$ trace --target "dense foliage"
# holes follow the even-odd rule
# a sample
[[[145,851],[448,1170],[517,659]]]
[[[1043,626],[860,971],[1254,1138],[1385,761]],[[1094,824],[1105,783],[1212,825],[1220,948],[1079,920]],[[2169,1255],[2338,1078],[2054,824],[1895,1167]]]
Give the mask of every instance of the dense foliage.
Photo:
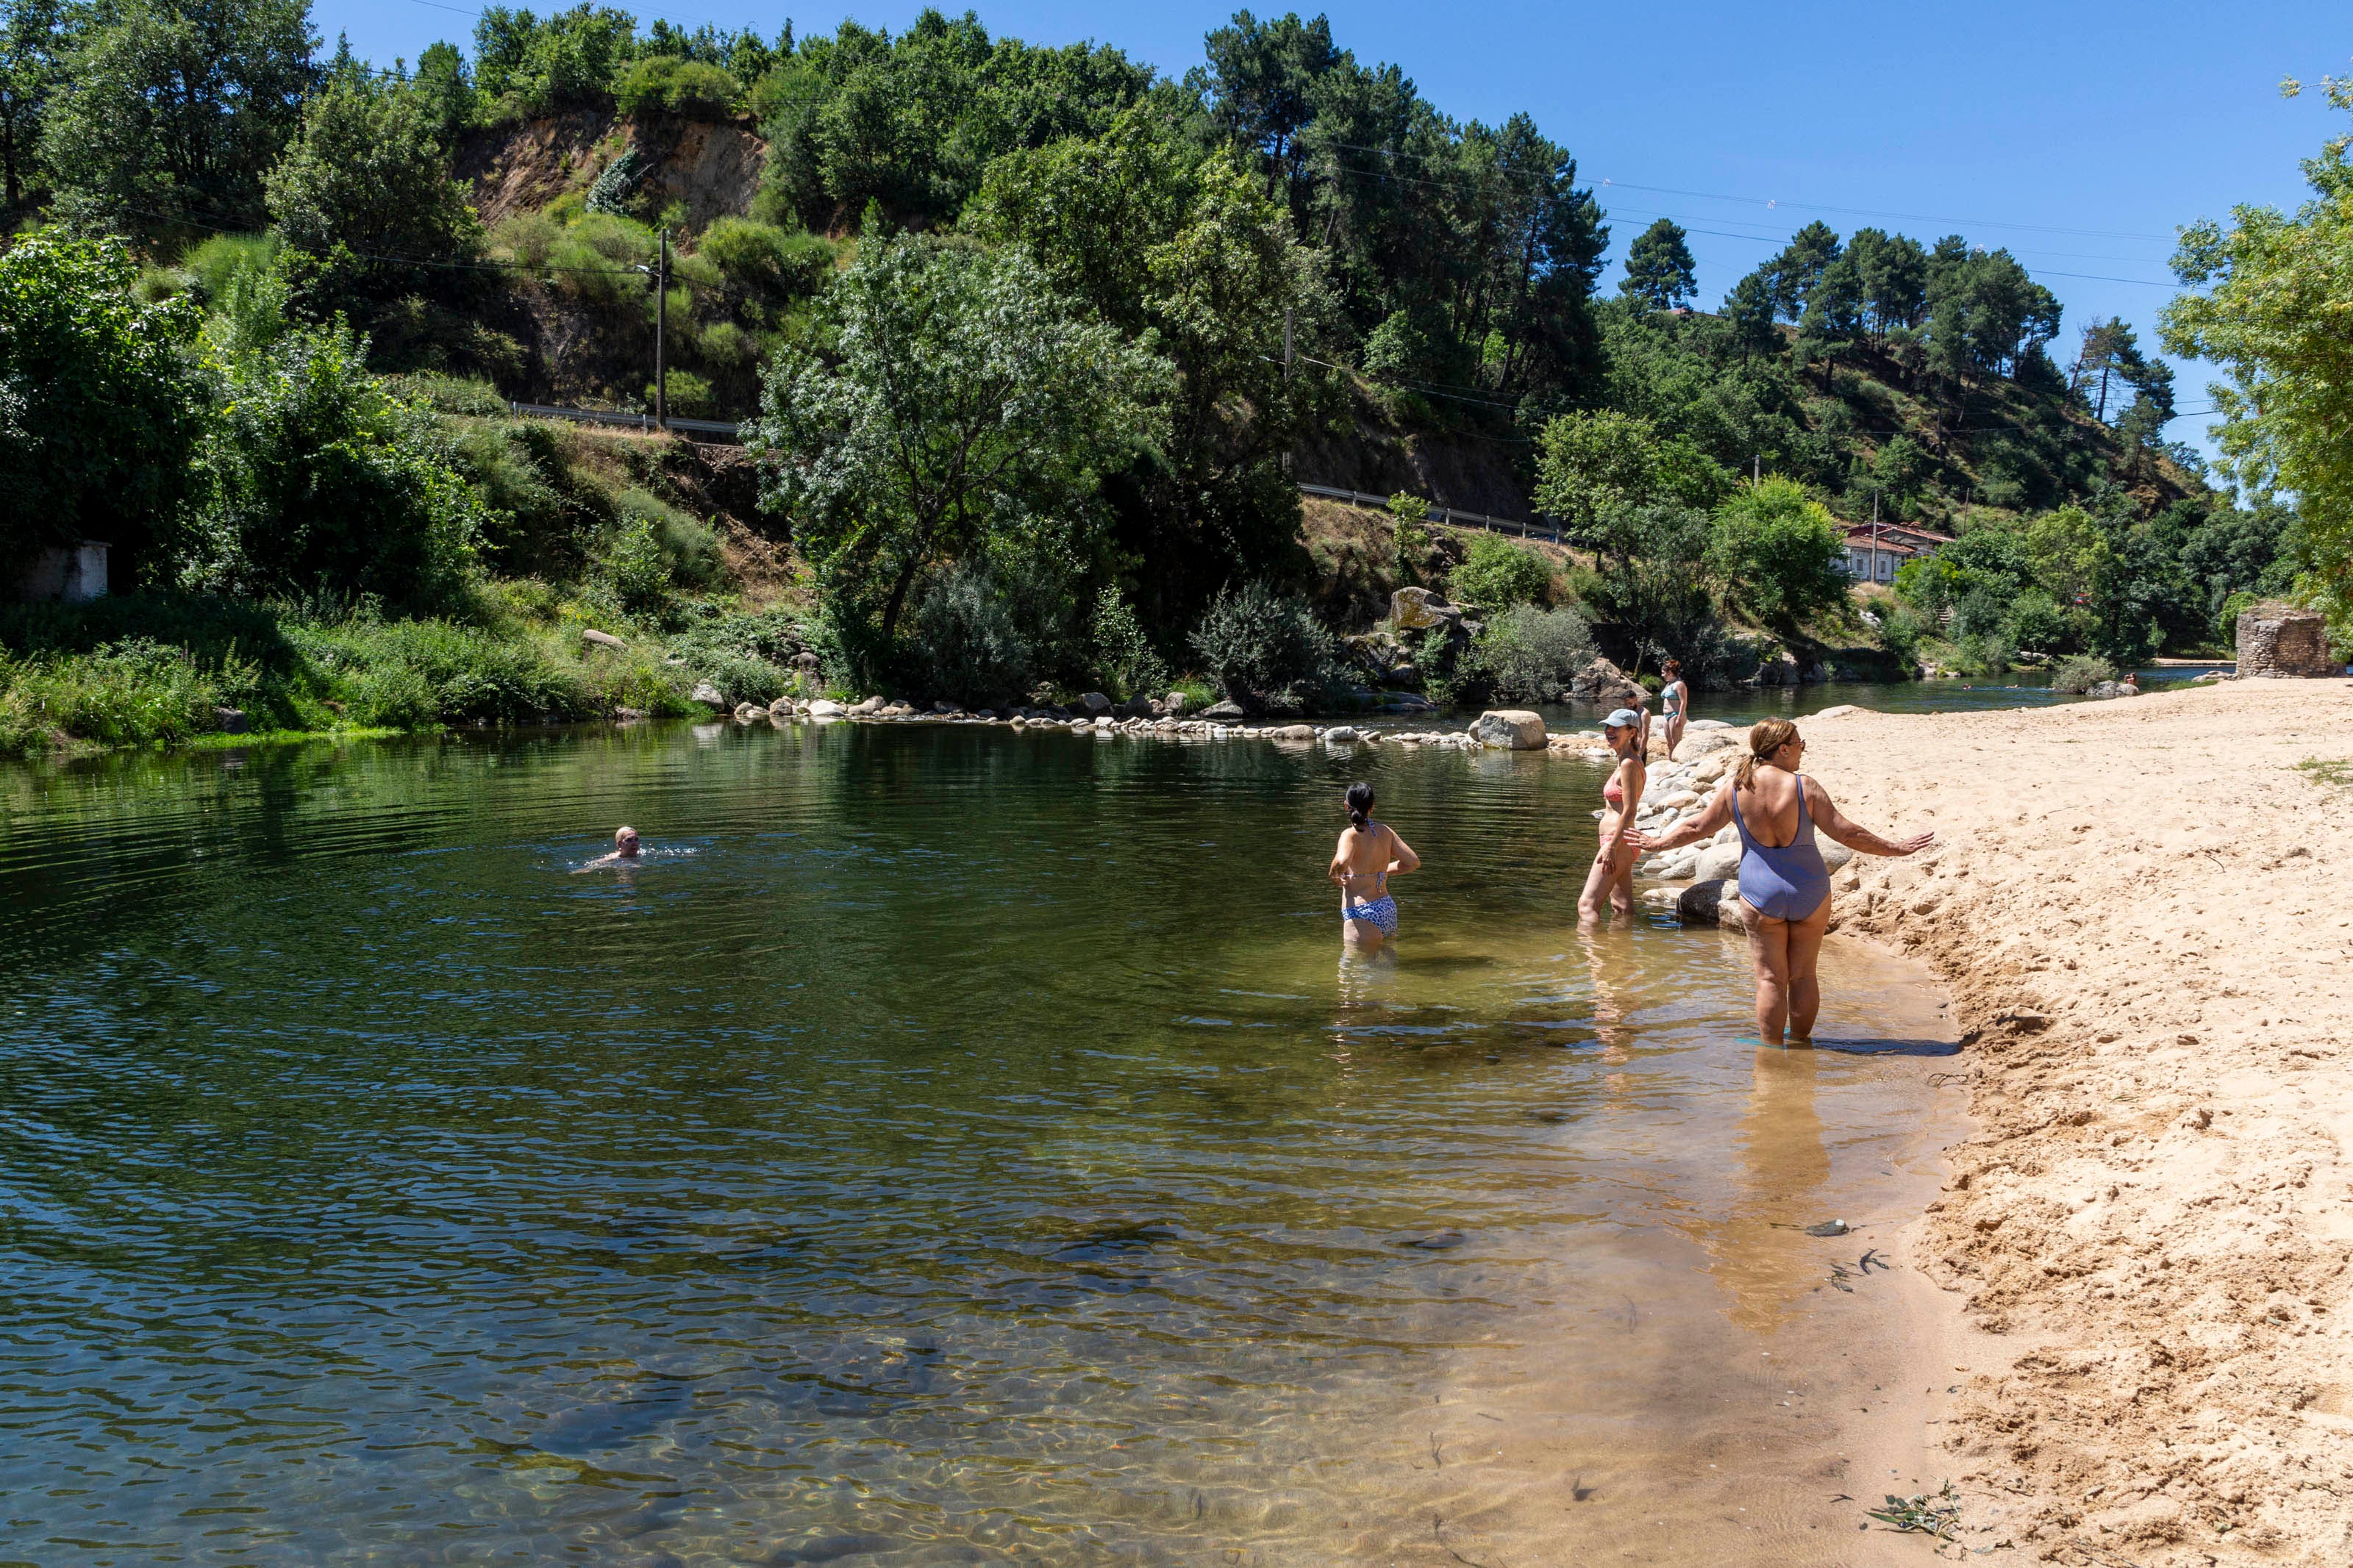
[[[2229,366],[2227,454],[2245,505],[2208,489],[2195,455],[2167,441],[2172,374],[2115,319],[2064,336],[2058,301],[2005,250],[1811,222],[1706,311],[1684,230],[1662,217],[1632,238],[1616,289],[1601,298],[1606,217],[1569,153],[1526,117],[1451,119],[1393,64],[1359,61],[1322,17],[1233,16],[1179,78],[1102,44],[1039,47],[929,10],[897,35],[851,23],[812,37],[681,27],[603,5],[483,9],[470,38],[385,70],[320,47],[304,0],[0,0],[0,174],[14,237],[0,258],[0,543],[111,542],[122,583],[224,604],[303,603],[302,626],[410,615],[445,633],[376,631],[335,657],[334,702],[394,722],[574,710],[469,641],[573,616],[689,640],[684,673],[764,701],[819,659],[826,681],[995,703],[1060,691],[1151,692],[1184,670],[1276,705],[1345,698],[1329,622],[1417,581],[1479,606],[1480,632],[1428,671],[1430,689],[1544,700],[1598,644],[1646,667],[1672,651],[1699,682],[1742,671],[1733,627],[1998,664],[2025,654],[2130,659],[2211,642],[2250,596],[2298,588],[2346,612],[2353,556],[2337,320],[2346,144],[2314,161],[2315,203],[2188,231],[2179,268],[2215,288],[2168,314],[2167,345]],[[648,406],[658,315],[672,412],[751,419],[762,474],[738,507],[791,584],[797,654],[728,605],[733,567],[705,512],[653,473],[587,472],[553,436],[500,417],[506,396]],[[1368,438],[1472,451],[1566,528],[1567,562],[1493,540],[1435,539],[1413,494],[1364,557],[1303,542],[1299,462],[1347,465]],[[68,651],[20,644],[10,689],[47,691],[107,735],[176,733],[160,715],[243,689],[242,664],[131,626]],[[1956,537],[1863,609],[1840,570],[1846,526],[1874,514]],[[486,232],[458,174],[585,128],[589,152]],[[749,152],[723,213],[678,153]]]

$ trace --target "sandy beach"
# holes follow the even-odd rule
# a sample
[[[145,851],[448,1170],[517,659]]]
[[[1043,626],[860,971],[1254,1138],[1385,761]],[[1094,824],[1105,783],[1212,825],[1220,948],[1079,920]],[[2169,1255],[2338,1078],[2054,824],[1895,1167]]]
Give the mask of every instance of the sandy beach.
[[[1838,879],[1838,927],[1925,960],[1946,976],[1965,1041],[1974,1133],[1949,1150],[1947,1186],[1905,1236],[1910,1258],[1953,1303],[1920,1364],[1961,1386],[1929,1432],[1965,1497],[1963,1545],[1991,1559],[2108,1565],[2353,1563],[2353,1219],[2347,1207],[2353,1117],[2353,773],[2298,765],[2353,760],[2353,681],[2252,680],[2062,708],[1931,716],[1857,713],[1805,721],[1811,770],[1856,819],[1891,833],[1935,827],[1943,843],[1912,861],[1860,859]]]

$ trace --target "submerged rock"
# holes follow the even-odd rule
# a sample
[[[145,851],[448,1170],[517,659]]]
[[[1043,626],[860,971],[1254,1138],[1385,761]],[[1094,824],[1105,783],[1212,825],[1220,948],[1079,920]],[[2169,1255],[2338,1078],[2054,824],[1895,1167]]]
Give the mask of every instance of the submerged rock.
[[[1685,923],[1713,925],[1720,923],[1726,888],[1736,885],[1718,878],[1695,881],[1680,894],[1676,900],[1676,915]]]

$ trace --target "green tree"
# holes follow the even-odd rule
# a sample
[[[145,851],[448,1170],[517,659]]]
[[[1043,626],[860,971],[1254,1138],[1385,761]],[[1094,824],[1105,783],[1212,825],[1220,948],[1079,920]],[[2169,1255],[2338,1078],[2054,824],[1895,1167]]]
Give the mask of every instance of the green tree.
[[[175,543],[184,584],[256,596],[281,595],[375,595],[393,607],[440,610],[458,603],[471,574],[484,515],[475,493],[453,469],[450,448],[428,412],[396,398],[364,367],[364,346],[340,321],[324,328],[292,327],[267,344],[213,363],[220,380],[221,406],[198,457],[205,480],[205,502]]]
[[[838,363],[829,366],[805,351],[786,351],[771,361],[750,445],[774,458],[762,503],[789,519],[797,546],[816,565],[836,616],[860,625],[871,615],[886,647],[893,640],[909,593],[923,571],[975,556],[1000,539],[1026,540],[1039,552],[1082,550],[1100,475],[1127,464],[1160,433],[1149,405],[1166,397],[1166,364],[1072,308],[1020,251],[992,254],[913,237],[868,245],[831,292]]]
[[[65,64],[81,14],[60,0],[0,0],[0,193],[6,211],[14,211],[25,205],[28,190],[40,177],[39,147],[43,130],[53,103],[65,80]]]
[[[1778,475],[1740,485],[1714,515],[1709,549],[1711,565],[1729,601],[1770,625],[1791,626],[1843,602],[1852,582],[1843,569],[1844,534],[1828,510],[1800,485]]]
[[[265,179],[269,207],[279,232],[296,248],[324,257],[340,245],[363,257],[442,260],[468,258],[479,244],[481,227],[460,186],[447,176],[447,150],[440,142],[434,104],[418,91],[362,77],[332,81],[306,105],[300,136]]]
[[[2353,640],[2353,347],[2342,326],[2353,305],[2353,287],[2335,260],[2353,244],[2353,140],[2340,135],[2302,165],[2314,195],[2292,215],[2269,206],[2236,206],[2228,224],[2204,219],[2186,228],[2172,265],[2184,284],[2208,286],[2206,293],[2178,295],[2161,315],[2161,343],[2175,355],[2213,361],[2229,378],[2209,387],[2223,420],[2216,433],[2225,469],[2261,504],[2293,495],[2301,520],[2301,588],[2327,605],[2338,640]],[[2353,80],[2330,78],[2322,85],[2333,108],[2353,111]]]
[[[1698,508],[1712,504],[1730,484],[1733,477],[1686,437],[1663,437],[1649,419],[1609,410],[1558,416],[1544,427],[1537,439],[1538,481],[1534,499],[1539,510],[1560,519],[1573,540],[1606,553],[1623,553],[1627,546],[1612,533],[1610,522],[1630,508],[1662,505]]]
[[[0,550],[15,560],[32,549],[92,537],[135,552],[178,510],[190,491],[190,458],[203,423],[204,395],[185,353],[201,314],[191,301],[142,304],[132,292],[139,269],[118,243],[44,231],[19,239],[0,256],[0,387],[9,395],[12,432],[0,445]]]
[[[593,102],[609,94],[617,75],[635,52],[635,19],[626,12],[584,3],[540,20],[528,9],[490,5],[480,12],[475,33],[475,80],[480,92],[530,112],[541,112],[572,103]]]
[[[1671,310],[1685,302],[1696,290],[1695,269],[1684,230],[1671,219],[1662,217],[1654,221],[1630,246],[1625,263],[1626,277],[1620,292],[1654,310]]]
[[[456,46],[438,40],[423,50],[410,88],[422,100],[438,139],[445,149],[455,147],[458,137],[474,121],[477,100],[470,67]]]
[[[258,226],[264,216],[263,176],[297,129],[318,39],[309,24],[307,0],[121,0],[88,30],[68,63],[72,90],[52,108],[42,141],[43,160],[56,180],[60,208],[77,220],[150,231],[191,226]]]
[[[1517,605],[1545,605],[1552,595],[1554,574],[1551,564],[1535,552],[1491,534],[1482,534],[1472,541],[1462,562],[1450,574],[1449,584],[1455,599],[1492,612]]]

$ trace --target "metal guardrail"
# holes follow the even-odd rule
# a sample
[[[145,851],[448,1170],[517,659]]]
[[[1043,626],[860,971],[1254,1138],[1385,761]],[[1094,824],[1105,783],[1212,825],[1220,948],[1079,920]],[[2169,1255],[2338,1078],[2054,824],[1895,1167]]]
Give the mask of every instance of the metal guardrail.
[[[1514,533],[1522,538],[1537,537],[1558,542],[1561,535],[1557,525],[1546,525],[1465,511],[1431,503],[1425,513],[1427,520],[1457,526],[1476,527],[1497,532]],[[1383,510],[1390,506],[1389,497],[1302,482],[1297,488],[1303,492]]]
[[[1427,520],[1451,525],[1480,528],[1492,531],[1560,541],[1560,528],[1462,510],[1430,503],[1426,513]],[[510,402],[512,415],[547,417],[650,431],[659,428],[651,414],[593,410]],[[1390,504],[1390,497],[1303,482],[1296,487],[1302,492],[1385,510]],[[670,430],[741,440],[738,423],[671,417],[666,425]]]
[[[576,422],[603,424],[651,431],[659,427],[652,415],[581,409],[510,402],[511,414],[567,419]],[[671,417],[666,423],[670,430],[720,436],[731,440],[740,439],[738,423]]]

